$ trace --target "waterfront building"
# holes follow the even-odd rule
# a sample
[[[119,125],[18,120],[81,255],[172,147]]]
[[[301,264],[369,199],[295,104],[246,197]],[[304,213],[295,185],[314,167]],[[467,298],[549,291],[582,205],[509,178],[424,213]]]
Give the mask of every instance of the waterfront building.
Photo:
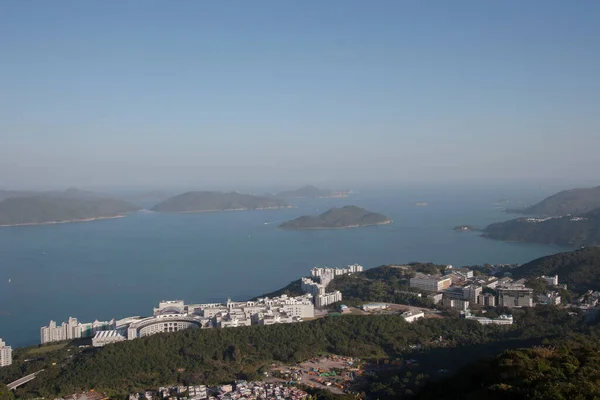
[[[403,317],[405,321],[410,323],[416,321],[417,319],[424,318],[425,315],[423,311],[407,311],[400,315]]]
[[[92,339],[92,343],[93,347],[102,347],[108,344],[120,342],[127,340],[121,333],[116,330],[111,330],[109,331],[101,331],[96,333]]]
[[[67,322],[63,322],[60,326],[56,324],[56,322],[51,320],[48,326],[42,327],[40,330],[40,340],[42,344],[66,340],[71,340],[81,338],[93,337],[98,331],[112,330],[116,328],[116,322],[114,319],[110,321],[95,321],[91,323],[79,323],[76,318],[70,317]]]
[[[410,279],[410,286],[420,290],[426,291],[435,292],[441,291],[450,287],[452,280],[448,277],[440,277],[428,275],[421,274],[417,274],[416,276]]]
[[[325,294],[325,285],[315,282],[311,278],[303,277],[301,280],[301,290],[306,293],[310,293],[314,297]]]
[[[10,366],[12,363],[12,350],[11,346],[6,345],[6,344],[1,338],[0,341],[0,367]]]
[[[497,289],[498,293],[498,305],[504,307],[533,307],[533,289],[527,288],[523,285],[508,285],[506,286],[500,287]]]
[[[159,306],[154,308],[154,315],[169,314],[182,314],[186,312],[186,307],[183,300],[178,300],[166,301],[162,300],[164,301],[159,302]]]

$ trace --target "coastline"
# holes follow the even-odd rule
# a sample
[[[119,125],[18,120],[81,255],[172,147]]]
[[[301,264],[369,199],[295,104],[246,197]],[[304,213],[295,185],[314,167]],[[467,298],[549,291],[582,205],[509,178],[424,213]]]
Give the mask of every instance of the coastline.
[[[277,229],[282,230],[290,230],[288,231],[297,230],[338,230],[358,228],[362,227],[375,226],[391,224],[393,222],[392,220],[388,220],[388,221],[377,223],[368,224],[360,225],[353,225],[341,227],[322,227],[300,228],[287,228],[277,227]]]
[[[120,215],[104,217],[98,217],[83,219],[70,220],[62,221],[54,221],[42,222],[30,223],[10,224],[0,225],[0,228],[5,227],[31,226],[44,225],[64,224],[71,223],[89,222],[92,221],[109,219],[124,218],[127,214],[122,214]]]

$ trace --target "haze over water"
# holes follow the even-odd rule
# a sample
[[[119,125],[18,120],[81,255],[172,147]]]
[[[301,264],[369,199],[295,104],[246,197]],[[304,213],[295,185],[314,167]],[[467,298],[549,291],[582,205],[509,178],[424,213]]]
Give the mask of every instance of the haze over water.
[[[465,233],[452,231],[455,225],[470,224],[480,227],[509,218],[498,201],[504,198],[522,199],[527,194],[539,199],[539,193],[500,190],[445,188],[372,191],[357,192],[348,198],[288,200],[297,208],[277,210],[184,214],[138,213],[123,218],[85,223],[4,228],[0,230],[0,336],[14,347],[39,343],[39,328],[51,319],[61,322],[71,315],[84,322],[138,315],[149,315],[157,302],[164,299],[182,299],[189,303],[225,301],[229,297],[239,301],[274,290],[308,273],[314,265],[342,266],[357,262],[368,268],[384,264],[418,261],[451,264],[456,266],[489,263],[519,263],[562,250],[556,247],[499,242],[481,238],[477,232]],[[348,205],[356,205],[390,216],[394,222],[389,225],[342,230],[298,231],[275,230],[278,223],[303,215],[323,212],[332,206]],[[418,207],[415,202],[428,202],[430,206]]]

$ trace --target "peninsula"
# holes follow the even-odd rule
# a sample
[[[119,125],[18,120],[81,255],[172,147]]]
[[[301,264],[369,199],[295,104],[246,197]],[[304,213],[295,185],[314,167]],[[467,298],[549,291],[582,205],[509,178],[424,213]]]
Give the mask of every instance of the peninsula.
[[[227,193],[211,191],[199,191],[195,192],[189,192],[169,198],[154,206],[151,210],[161,212],[187,213],[241,210],[252,210],[271,209],[290,208],[290,206],[281,200],[267,197],[244,194],[236,192]]]
[[[320,189],[312,185],[308,185],[301,188],[295,190],[283,191],[276,194],[275,197],[282,198],[337,198],[348,197],[348,191],[334,191],[326,189]]]
[[[371,212],[356,206],[349,205],[339,208],[333,208],[317,216],[303,216],[279,225],[279,229],[294,230],[329,229],[339,229],[352,228],[375,225],[389,224],[393,221],[386,216],[378,213]]]
[[[510,209],[506,211],[514,213],[547,216],[563,216],[567,214],[580,214],[589,212],[600,207],[600,186],[591,188],[580,188],[562,191],[548,197],[538,203],[526,208],[514,209]]]
[[[62,197],[54,193],[53,195],[38,195],[30,197],[10,197],[0,202],[0,226],[36,225],[41,224],[49,224],[73,222],[80,222],[120,217],[138,210],[137,207],[125,201],[107,198],[97,198],[87,197],[77,198],[72,196]]]

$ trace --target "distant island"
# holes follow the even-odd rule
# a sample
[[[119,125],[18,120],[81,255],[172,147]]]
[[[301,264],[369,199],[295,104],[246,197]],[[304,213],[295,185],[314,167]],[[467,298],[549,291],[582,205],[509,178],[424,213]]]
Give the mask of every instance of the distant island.
[[[290,206],[281,200],[268,197],[245,194],[234,192],[227,193],[211,191],[199,191],[195,192],[189,192],[169,198],[154,206],[151,210],[161,212],[187,213],[240,210],[252,210],[271,209],[290,208]]]
[[[460,225],[454,227],[453,230],[461,232],[475,231],[479,230],[473,226],[469,225]]]
[[[308,185],[301,188],[295,190],[283,191],[276,194],[275,193],[275,197],[282,198],[339,198],[348,197],[348,191],[334,191],[326,189],[320,189],[312,185]]]
[[[426,206],[430,205],[426,202],[418,202],[414,204],[416,205],[415,206]]]
[[[124,201],[115,199],[94,197],[88,192],[82,192],[81,196],[72,190],[65,192],[54,192],[47,194],[39,194],[26,197],[9,197],[0,202],[0,226],[7,226],[30,225],[88,221],[94,220],[120,217],[138,210],[136,206]]]
[[[600,207],[590,212],[575,216],[570,215],[559,217],[531,217],[515,219],[490,225],[484,229],[483,236],[494,239],[507,241],[572,246],[600,245]]]
[[[544,216],[563,216],[568,214],[575,215],[589,212],[600,207],[600,186],[592,188],[581,188],[562,191],[546,198],[538,203],[526,208],[512,209],[506,210],[513,213],[526,214]]]
[[[371,212],[356,206],[349,205],[339,208],[333,208],[317,216],[303,216],[279,225],[279,229],[294,230],[331,229],[341,229],[377,225],[388,224],[392,222],[391,219],[381,214]]]

